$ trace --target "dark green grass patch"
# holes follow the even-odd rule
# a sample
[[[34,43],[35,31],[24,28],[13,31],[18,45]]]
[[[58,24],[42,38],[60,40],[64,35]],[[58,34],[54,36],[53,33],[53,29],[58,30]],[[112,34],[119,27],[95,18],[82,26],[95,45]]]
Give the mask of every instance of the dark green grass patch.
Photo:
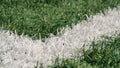
[[[55,63],[48,68],[120,68],[120,35],[117,35],[119,36],[113,38],[113,37],[104,36],[105,39],[101,41],[95,42],[93,41],[91,45],[90,44],[90,49],[87,50],[83,49],[82,51],[83,55],[81,56],[77,55],[79,56],[76,58],[68,59],[70,58],[66,59],[61,59],[57,58]]]
[[[0,0],[0,27],[4,27],[2,28],[5,29],[10,30],[14,32],[16,31],[18,35],[25,34],[23,35],[27,35],[33,38],[34,39],[44,38],[47,37],[52,33],[55,35],[59,32],[61,28],[65,27],[67,25],[71,27],[72,24],[74,24],[78,23],[78,21],[84,20],[86,19],[86,15],[96,14],[98,12],[102,11],[107,8],[110,7],[112,8],[118,6],[120,4],[120,0]]]

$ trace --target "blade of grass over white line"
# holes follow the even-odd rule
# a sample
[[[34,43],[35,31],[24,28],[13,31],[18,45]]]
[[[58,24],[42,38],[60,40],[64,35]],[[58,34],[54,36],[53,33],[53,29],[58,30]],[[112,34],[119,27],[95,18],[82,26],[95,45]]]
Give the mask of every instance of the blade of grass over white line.
[[[74,56],[74,52],[78,49],[80,48],[85,44],[89,44],[93,40],[101,39],[100,36],[104,35],[108,35],[112,36],[112,35],[120,33],[120,7],[117,8],[119,9],[115,9],[111,10],[109,7],[109,9],[105,11],[105,15],[101,13],[98,14],[94,16],[91,16],[87,21],[83,21],[79,24],[75,25],[74,24],[72,29],[71,29],[68,27],[62,30],[59,34],[58,36],[54,36],[46,39],[45,42],[43,42],[40,40],[33,40],[30,38],[23,36],[19,36],[15,34],[11,33],[8,31],[1,30],[0,33],[0,68],[33,68],[34,66],[37,62],[38,61],[39,63],[43,63],[43,66],[49,65],[49,64],[53,63],[56,57],[58,56],[61,58],[65,58],[69,57]],[[86,47],[87,48],[90,46]]]

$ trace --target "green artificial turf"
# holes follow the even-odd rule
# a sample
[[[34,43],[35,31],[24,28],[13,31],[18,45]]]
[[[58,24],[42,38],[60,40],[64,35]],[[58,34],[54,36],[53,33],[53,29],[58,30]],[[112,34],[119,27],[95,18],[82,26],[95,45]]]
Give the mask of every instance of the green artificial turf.
[[[86,15],[91,15],[95,14],[99,12],[103,12],[103,10],[109,7],[113,8],[114,7],[118,6],[120,4],[120,0],[0,0],[0,27],[1,27],[6,30],[10,30],[14,32],[15,34],[15,32],[19,35],[23,34],[32,37],[33,39],[37,39],[42,38],[49,37],[50,33],[54,33],[52,34],[56,35],[58,31],[59,32],[61,28],[65,27],[67,25],[71,27],[72,24],[75,24],[82,20],[86,20]]]
[[[86,50],[84,48],[82,49],[82,53],[83,55],[81,56],[80,57],[78,52],[78,56],[74,58],[62,59],[57,58],[54,64],[48,67],[49,68],[120,68],[120,34],[116,37],[112,37],[104,36],[104,40],[96,42],[93,41],[90,46],[90,49]]]

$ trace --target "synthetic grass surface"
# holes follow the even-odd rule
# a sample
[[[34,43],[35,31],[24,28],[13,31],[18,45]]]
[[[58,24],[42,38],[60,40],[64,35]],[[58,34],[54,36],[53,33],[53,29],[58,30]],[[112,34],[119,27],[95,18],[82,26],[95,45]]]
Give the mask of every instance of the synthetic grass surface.
[[[59,29],[61,29],[67,25],[71,27],[73,23],[74,24],[79,23],[79,21],[87,19],[87,16],[95,14],[99,12],[103,12],[103,10],[109,7],[113,8],[114,7],[118,6],[120,4],[120,0],[0,0],[0,27],[4,28],[5,29],[13,31],[15,34],[15,32],[19,35],[23,34],[32,37],[33,39],[37,39],[42,38],[42,39],[49,36],[50,34],[51,33],[55,35],[61,30]]]
[[[80,23],[71,27],[74,27],[71,29],[68,27],[63,30],[62,31],[59,36],[53,36],[49,38],[46,39],[45,42],[43,42],[40,40],[32,40],[31,38],[23,36],[19,36],[16,34],[12,33],[8,31],[2,30],[0,30],[0,68],[34,68],[34,67],[38,61],[38,64],[42,63],[42,64],[45,68],[46,66],[51,64],[54,63],[56,57],[59,56],[59,58],[68,58],[72,56],[76,56],[76,52],[78,52],[80,54],[82,53],[77,51],[85,44],[89,46],[85,46],[85,49],[87,49],[91,46],[88,45],[94,40],[97,41],[97,39],[100,40],[102,40],[100,36],[105,35],[110,36],[115,34],[119,34],[120,32],[120,7],[117,8],[119,9],[110,9],[106,10],[104,14],[102,13],[100,13],[94,16],[92,16],[85,21],[83,21]],[[90,59],[88,57],[86,61]],[[84,64],[88,64],[90,63],[86,63]],[[90,52],[89,50],[88,52]],[[100,58],[99,56],[98,58]]]

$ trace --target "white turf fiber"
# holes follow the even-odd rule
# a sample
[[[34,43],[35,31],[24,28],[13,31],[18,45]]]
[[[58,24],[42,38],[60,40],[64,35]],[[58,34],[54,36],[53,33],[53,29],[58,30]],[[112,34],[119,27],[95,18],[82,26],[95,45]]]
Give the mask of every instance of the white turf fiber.
[[[65,57],[64,58],[73,56],[75,51],[83,46],[83,44],[89,44],[92,40],[96,39],[94,40],[100,39],[100,36],[105,35],[112,35],[120,33],[120,7],[117,9],[109,9],[105,11],[105,15],[101,13],[98,14],[94,16],[91,16],[87,21],[83,21],[76,25],[74,25],[72,29],[68,28],[68,27],[61,31],[60,35],[51,37],[46,39],[45,42],[43,42],[40,40],[32,40],[31,38],[23,36],[19,36],[8,31],[2,30],[0,30],[0,68],[34,68],[35,64],[36,66],[37,61],[39,61],[39,63],[43,63],[43,67],[44,65],[45,67],[50,64],[54,62],[54,60],[58,55],[61,59],[61,57]],[[87,49],[89,47],[88,45]]]

